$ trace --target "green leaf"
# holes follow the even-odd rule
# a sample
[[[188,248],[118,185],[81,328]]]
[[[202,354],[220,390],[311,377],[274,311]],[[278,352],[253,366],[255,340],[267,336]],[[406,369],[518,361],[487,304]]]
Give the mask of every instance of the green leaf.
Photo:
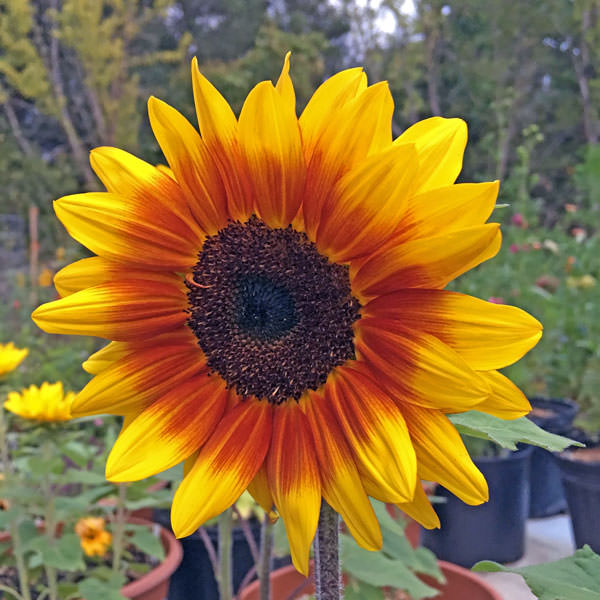
[[[561,451],[570,446],[583,446],[580,443],[558,435],[546,432],[525,417],[512,420],[505,420],[477,411],[470,411],[463,413],[448,416],[459,432],[475,437],[492,441],[507,449],[517,450],[517,443],[525,443],[541,447],[553,452]]]
[[[63,480],[67,483],[80,483],[89,485],[104,484],[107,482],[104,473],[96,473],[96,472],[79,469],[69,469],[65,474]]]
[[[19,524],[18,529],[19,536],[21,544],[22,551],[25,552],[31,549],[33,544],[42,534],[36,527],[33,521],[24,521]]]
[[[0,511],[0,530],[8,528],[8,526],[18,518],[20,512],[16,506],[12,506],[9,510],[4,510]]]
[[[384,553],[367,551],[357,546],[350,537],[343,535],[342,540],[342,563],[345,571],[350,575],[372,586],[381,587],[391,587],[405,591],[415,600],[432,597],[438,594],[437,590],[425,584],[400,560],[388,558]]]
[[[40,553],[45,564],[63,571],[76,571],[85,569],[85,565],[79,538],[76,534],[65,534],[52,542],[45,536],[39,537],[31,546]]]
[[[476,564],[472,570],[478,572],[498,572],[515,573],[522,576],[533,593],[540,600],[598,600],[600,596],[600,556],[592,551],[590,547],[586,545],[571,556],[554,562],[518,568],[510,568],[491,561],[483,561]]]
[[[385,600],[385,596],[383,591],[381,588],[364,583],[355,579],[351,579],[344,587],[344,600]]]
[[[93,446],[84,444],[76,441],[69,441],[62,449],[63,453],[74,463],[81,468],[86,467],[88,463],[94,455],[95,450]]]
[[[128,539],[129,542],[145,553],[150,555],[162,561],[164,557],[164,549],[159,537],[154,535],[150,529],[143,527],[145,528],[136,529],[132,535]]]
[[[413,571],[418,573],[430,575],[440,582],[444,582],[444,577],[438,565],[435,555],[430,551],[424,548],[413,549],[406,537],[404,532],[405,522],[400,522],[391,517],[383,503],[375,500],[371,500],[376,515],[382,529],[383,543],[382,551],[388,558],[400,561]]]
[[[124,596],[120,593],[120,587],[115,587],[112,583],[110,584],[105,581],[90,577],[85,579],[78,584],[78,593],[87,600],[126,600]]]

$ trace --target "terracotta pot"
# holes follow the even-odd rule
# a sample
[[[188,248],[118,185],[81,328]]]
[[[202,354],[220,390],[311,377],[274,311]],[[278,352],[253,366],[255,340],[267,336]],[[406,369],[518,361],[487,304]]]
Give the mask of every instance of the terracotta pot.
[[[159,527],[161,540],[165,553],[165,558],[159,565],[135,581],[122,587],[121,592],[125,597],[134,600],[166,600],[168,593],[169,581],[172,573],[176,570],[180,563],[183,555],[181,545],[174,535],[161,526],[143,519],[133,517],[128,520],[134,524],[147,525],[152,528]],[[0,532],[0,541],[10,540],[10,534],[6,532]],[[0,591],[0,600],[4,597]]]
[[[121,588],[121,593],[127,598],[134,600],[164,600],[168,594],[169,581],[172,574],[177,568],[181,562],[183,554],[181,545],[177,539],[168,531],[163,527],[155,523],[143,519],[132,517],[129,521],[136,524],[146,524],[150,527],[158,527],[160,531],[160,536],[165,552],[165,558],[158,566],[137,580]]]
[[[440,584],[425,575],[420,578],[427,584],[441,592],[435,600],[502,600],[502,596],[479,576],[457,565],[443,561],[437,561],[446,579],[446,584]],[[293,566],[286,566],[271,573],[272,600],[292,600],[302,597],[302,595],[315,593],[313,582],[296,571]],[[240,600],[259,600],[259,584],[256,580],[241,592]]]

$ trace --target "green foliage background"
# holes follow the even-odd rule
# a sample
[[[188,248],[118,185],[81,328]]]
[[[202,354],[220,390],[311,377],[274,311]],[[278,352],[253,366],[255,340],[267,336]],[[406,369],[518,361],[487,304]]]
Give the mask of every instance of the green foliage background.
[[[404,0],[383,0],[379,2],[296,0],[0,0],[0,215],[19,215],[25,224],[25,246],[32,241],[27,232],[31,206],[39,209],[39,267],[27,268],[25,252],[21,263],[0,268],[0,342],[11,339],[33,349],[18,383],[34,383],[62,377],[67,387],[80,388],[87,378],[78,365],[99,343],[41,335],[27,318],[32,306],[53,295],[53,289],[38,286],[37,275],[46,268],[53,272],[86,252],[71,241],[53,215],[51,201],[61,195],[99,188],[86,158],[90,147],[114,144],[153,162],[164,162],[149,128],[145,104],[150,93],[170,102],[195,122],[189,73],[190,58],[197,55],[202,69],[239,112],[244,97],[257,80],[277,78],[285,51],[292,50],[292,73],[297,89],[299,111],[321,80],[342,68],[363,64],[371,82],[387,79],[395,101],[393,129],[396,135],[416,120],[436,114],[463,117],[469,125],[470,140],[460,181],[502,180],[500,201],[510,206],[496,209],[494,217],[502,222],[505,241],[500,256],[453,283],[454,288],[485,298],[494,297],[529,310],[543,322],[546,332],[540,345],[508,373],[530,395],[568,396],[580,400],[588,428],[600,429],[600,332],[597,315],[600,299],[600,163],[598,107],[600,103],[600,0],[543,0],[535,3],[516,0],[414,0],[412,10],[406,11]],[[0,223],[0,241],[10,238]]]

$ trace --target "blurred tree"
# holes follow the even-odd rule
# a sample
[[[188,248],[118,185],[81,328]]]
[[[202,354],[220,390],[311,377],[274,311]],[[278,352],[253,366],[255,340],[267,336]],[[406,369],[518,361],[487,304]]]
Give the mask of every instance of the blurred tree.
[[[88,165],[87,148],[100,144],[119,145],[136,150],[140,121],[139,99],[144,94],[140,87],[140,69],[162,62],[181,62],[190,41],[189,35],[182,35],[175,46],[160,48],[157,39],[144,37],[147,28],[153,21],[165,19],[169,1],[140,2],[127,0],[0,0],[0,74],[4,75],[4,104],[10,104],[12,95],[28,101],[32,112],[38,112],[57,121],[69,146],[71,156],[87,185],[92,187],[96,181]],[[4,108],[10,124],[17,116]],[[19,129],[12,123],[14,137],[19,140]],[[21,150],[28,152],[27,144],[20,142]]]

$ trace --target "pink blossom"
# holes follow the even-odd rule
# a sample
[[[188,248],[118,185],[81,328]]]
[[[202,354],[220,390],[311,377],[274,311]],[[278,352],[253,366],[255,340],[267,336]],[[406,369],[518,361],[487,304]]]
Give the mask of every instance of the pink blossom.
[[[524,222],[523,214],[519,213],[515,213],[511,218],[511,223],[516,226],[518,227],[522,227]]]
[[[517,253],[519,250],[520,249],[518,245],[513,243],[513,244],[510,245],[509,249],[511,253]]]
[[[488,298],[488,302],[496,304],[505,304],[505,302],[503,298],[501,297],[497,297],[491,296]]]

